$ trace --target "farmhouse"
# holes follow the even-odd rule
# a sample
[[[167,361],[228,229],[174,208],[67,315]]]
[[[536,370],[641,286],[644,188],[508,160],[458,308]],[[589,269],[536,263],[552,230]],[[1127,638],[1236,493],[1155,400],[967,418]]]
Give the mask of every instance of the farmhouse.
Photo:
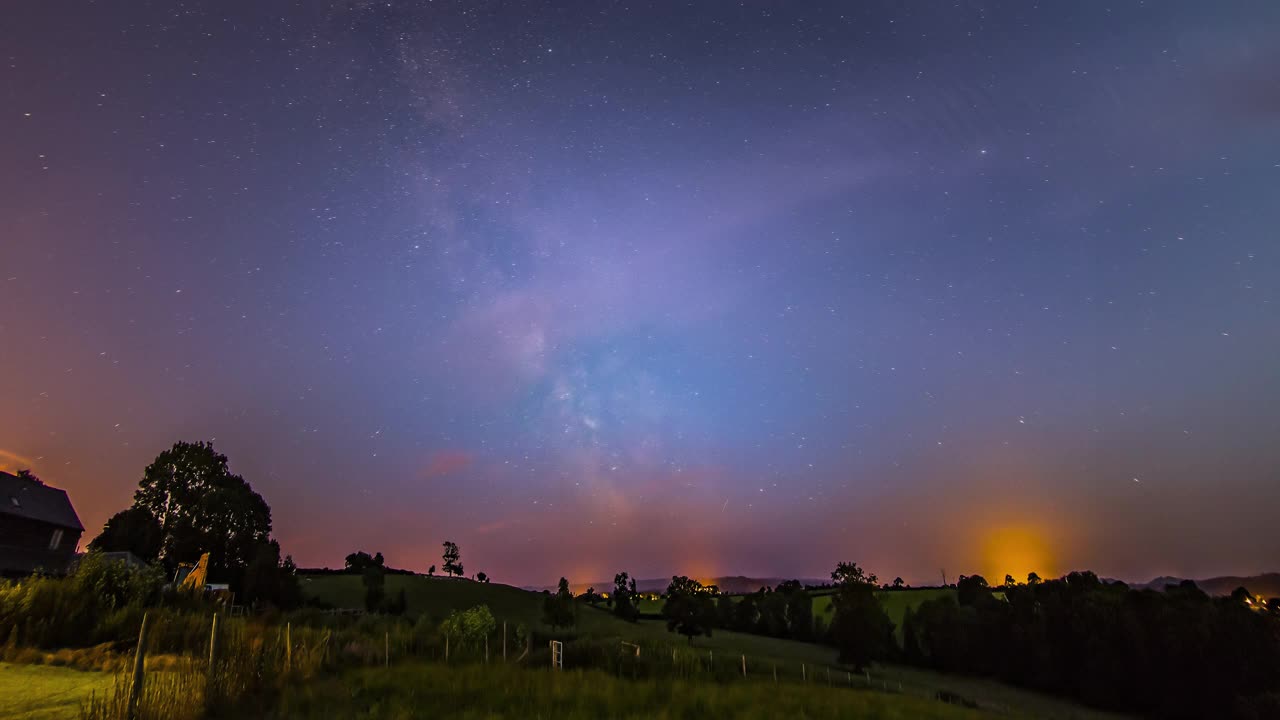
[[[65,491],[48,486],[33,478],[17,476],[0,471],[0,577],[21,577],[37,571],[53,574],[64,573],[73,557],[84,529]]]

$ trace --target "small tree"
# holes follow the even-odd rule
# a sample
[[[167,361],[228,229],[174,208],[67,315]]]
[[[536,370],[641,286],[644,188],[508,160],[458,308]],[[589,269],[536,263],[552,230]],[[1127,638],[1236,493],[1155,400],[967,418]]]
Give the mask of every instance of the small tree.
[[[460,561],[460,552],[457,544],[451,541],[445,541],[443,544],[444,551],[442,557],[444,561],[443,570],[447,575],[454,576],[461,576],[463,573],[463,567]]]
[[[900,577],[895,577],[892,586],[895,589],[902,589],[904,586],[904,580]]]
[[[363,570],[362,579],[365,589],[365,604],[367,612],[377,612],[381,609],[385,595],[385,576],[384,569],[378,565],[370,565]]]
[[[1041,581],[1041,579],[1036,572],[1030,572],[1027,577],[1027,584],[1033,586],[1038,585]]]
[[[458,648],[467,648],[481,645],[485,637],[492,633],[496,627],[496,622],[487,605],[477,605],[465,611],[453,611],[441,625],[441,632],[447,636]]]
[[[543,621],[554,629],[571,627],[576,624],[576,616],[573,598],[566,578],[562,577],[559,582],[557,592],[553,594],[549,594],[544,598],[543,609]]]
[[[630,579],[626,572],[615,574],[614,589],[609,599],[613,605],[614,614],[618,617],[629,622],[636,622],[639,617],[639,610],[636,604],[637,595],[635,579]]]
[[[489,583],[489,578],[485,572],[479,572],[476,576],[477,581],[484,583]]]
[[[44,485],[44,482],[29,469],[19,469],[16,474],[16,477],[40,485]]]
[[[428,572],[428,576],[433,578],[436,571],[436,565],[433,564],[429,566]]]

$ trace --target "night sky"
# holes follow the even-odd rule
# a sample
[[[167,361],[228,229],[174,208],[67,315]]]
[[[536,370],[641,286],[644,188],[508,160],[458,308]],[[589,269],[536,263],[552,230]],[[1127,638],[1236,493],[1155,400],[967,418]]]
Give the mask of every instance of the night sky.
[[[273,508],[276,536],[301,565],[339,565],[352,550],[383,551],[391,564],[425,571],[446,538],[459,542],[467,570],[516,584],[684,573],[822,577],[841,559],[918,584],[961,573],[1052,575],[1079,568],[1139,581],[1164,573],[1198,576],[1280,569],[1280,85],[1280,2],[1239,2],[889,2],[48,2],[11,3],[0,38],[0,468],[26,467],[70,493],[91,536],[129,501],[145,465],[176,440],[211,440]]]

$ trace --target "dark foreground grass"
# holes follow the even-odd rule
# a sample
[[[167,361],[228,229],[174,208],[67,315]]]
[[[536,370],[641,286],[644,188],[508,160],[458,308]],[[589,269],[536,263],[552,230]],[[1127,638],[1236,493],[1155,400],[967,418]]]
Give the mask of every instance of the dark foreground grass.
[[[306,720],[335,717],[368,719],[453,718],[543,718],[559,720],[598,720],[602,718],[744,718],[748,719],[799,718],[961,719],[985,717],[979,712],[939,702],[889,693],[781,683],[720,684],[675,680],[622,680],[598,671],[529,670],[498,665],[454,667],[412,663],[385,669],[356,669],[286,689],[271,716],[281,720]]]

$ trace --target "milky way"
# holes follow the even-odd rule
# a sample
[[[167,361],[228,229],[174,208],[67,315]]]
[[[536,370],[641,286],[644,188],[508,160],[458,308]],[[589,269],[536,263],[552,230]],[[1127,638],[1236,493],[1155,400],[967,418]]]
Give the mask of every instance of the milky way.
[[[1280,6],[1270,2],[932,3],[909,11],[896,3],[393,2],[281,3],[246,2],[22,3],[0,27],[0,467],[27,467],[70,492],[91,534],[128,500],[145,464],[175,440],[211,439],[273,507],[277,537],[302,565],[337,565],[350,550],[383,551],[394,565],[426,569],[447,537],[461,544],[465,566],[514,583],[687,573],[821,576],[843,558],[916,583],[962,572],[1051,574],[1082,567],[1120,578],[1264,571],[1280,556],[1273,511],[1280,505],[1280,237]]]

